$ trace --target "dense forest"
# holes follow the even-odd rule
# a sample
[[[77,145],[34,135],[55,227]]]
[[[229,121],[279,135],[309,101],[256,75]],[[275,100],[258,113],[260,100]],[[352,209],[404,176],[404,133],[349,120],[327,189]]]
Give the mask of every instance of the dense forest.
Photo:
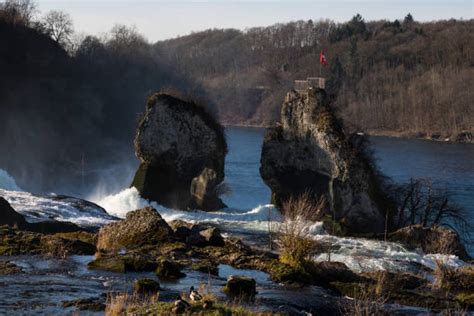
[[[360,129],[382,132],[401,132],[451,135],[464,130],[472,130],[474,123],[474,95],[472,89],[474,85],[474,21],[441,21],[426,23],[417,23],[409,13],[403,20],[365,22],[361,16],[356,14],[350,22],[340,24],[329,21],[300,21],[240,31],[234,30],[211,30],[154,44],[168,64],[173,64],[188,78],[193,78],[202,84],[208,94],[219,106],[219,116],[224,122],[232,124],[270,124],[275,121],[284,94],[292,85],[293,80],[322,75],[327,78],[327,90],[334,98],[340,113],[348,124]],[[323,50],[330,65],[320,69],[319,55]]]
[[[133,27],[117,25],[103,36],[80,36],[74,33],[73,21],[67,13],[54,10],[39,17],[34,1],[26,0],[8,0],[0,5],[0,167],[15,176],[20,186],[33,191],[49,191],[62,186],[64,192],[77,193],[101,177],[96,171],[130,158],[135,128],[148,96],[159,90],[177,90],[187,97],[199,98],[226,124],[268,125],[276,122],[284,94],[293,86],[293,80],[322,75],[327,78],[327,90],[348,127],[375,132],[397,132],[454,135],[464,130],[472,131],[474,124],[473,94],[474,78],[474,21],[441,21],[419,24],[408,14],[403,20],[366,22],[359,14],[344,24],[327,20],[294,22],[244,30],[209,30],[151,44]],[[319,66],[319,54],[323,49],[329,62],[327,67]]]
[[[130,151],[133,155],[133,136],[140,115],[144,110],[147,96],[166,86],[184,89],[193,85],[154,55],[151,45],[132,28],[117,25],[102,39],[91,36],[81,39],[77,46],[73,46],[72,22],[66,13],[53,12],[51,28],[47,26],[48,15],[42,19],[32,20],[31,15],[33,3],[28,1],[7,1],[0,13],[0,152],[0,168],[5,169],[16,178],[20,187],[33,191],[48,192],[61,188],[61,192],[75,194],[91,189],[87,184],[96,183],[106,169],[130,159]]]

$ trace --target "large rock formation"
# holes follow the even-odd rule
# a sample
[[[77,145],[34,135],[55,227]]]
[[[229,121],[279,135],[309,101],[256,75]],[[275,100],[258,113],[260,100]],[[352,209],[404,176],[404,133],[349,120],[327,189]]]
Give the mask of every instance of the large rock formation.
[[[174,239],[174,235],[173,231],[154,208],[148,206],[128,213],[127,212],[126,219],[109,224],[101,228],[98,236],[97,249],[102,252],[115,252],[124,249],[133,249],[145,245],[159,245]]]
[[[385,200],[379,189],[374,171],[369,163],[346,136],[340,123],[334,115],[330,107],[324,90],[318,89],[309,89],[307,93],[289,92],[281,109],[281,125],[267,130],[264,141],[262,152],[260,172],[264,181],[272,190],[272,201],[278,205],[290,197],[295,197],[305,192],[311,192],[315,198],[324,195],[328,202],[328,213],[346,227],[350,233],[383,232],[385,223],[385,212],[389,205],[382,205]]]
[[[224,179],[224,163],[227,150],[223,129],[203,108],[191,102],[184,101],[170,95],[159,93],[149,99],[145,115],[139,124],[135,140],[136,154],[141,163],[133,181],[132,186],[136,187],[143,198],[156,201],[164,206],[181,209],[195,208],[207,211],[211,211],[226,207],[218,197],[216,188]]]

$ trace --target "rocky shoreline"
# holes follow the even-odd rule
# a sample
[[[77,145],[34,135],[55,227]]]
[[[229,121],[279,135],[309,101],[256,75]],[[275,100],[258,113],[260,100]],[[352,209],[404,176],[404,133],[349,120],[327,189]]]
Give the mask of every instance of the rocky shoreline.
[[[69,292],[67,283],[74,279],[76,292],[83,293],[94,287],[94,295],[80,296],[71,294],[59,302],[37,302],[39,308],[60,304],[60,308],[104,312],[108,315],[190,314],[213,315],[250,315],[256,313],[290,315],[354,315],[361,308],[373,314],[403,314],[408,309],[435,312],[450,312],[458,310],[474,310],[474,266],[457,233],[441,226],[417,224],[413,217],[410,225],[399,225],[406,214],[400,213],[393,197],[387,194],[377,170],[364,150],[364,138],[359,135],[346,135],[343,126],[334,113],[323,89],[310,89],[307,93],[289,92],[282,107],[280,125],[268,129],[263,144],[260,168],[262,178],[272,191],[272,202],[278,207],[281,218],[268,221],[268,231],[245,240],[215,224],[163,219],[163,210],[149,206],[127,212],[125,219],[111,217],[101,208],[93,210],[105,220],[96,228],[85,228],[69,222],[50,220],[31,223],[0,197],[0,274],[4,279],[1,283],[19,291],[27,305],[32,294],[23,288],[33,284],[28,274],[41,285],[54,283],[46,288],[45,293]],[[140,164],[132,184],[144,199],[187,212],[194,210],[217,211],[225,207],[219,197],[222,186],[227,145],[222,127],[197,104],[159,92],[151,97],[137,130],[135,148]],[[436,255],[432,266],[419,263],[410,271],[378,269],[373,271],[357,270],[331,257],[337,244],[317,241],[312,231],[319,225],[333,237],[390,243],[400,248]],[[94,207],[90,202],[53,195],[50,199],[69,200],[79,210]],[[110,286],[110,280],[121,280],[122,290]],[[11,292],[9,301],[15,307],[17,293]],[[447,264],[445,259],[455,258],[459,264],[455,266]],[[14,277],[25,278],[18,284]],[[258,243],[259,238],[268,243]]]
[[[329,261],[315,263],[303,270],[299,270],[280,262],[278,254],[250,246],[231,236],[224,238],[218,228],[208,225],[194,224],[178,221],[167,223],[161,218],[158,211],[149,207],[129,213],[127,218],[105,226],[97,233],[83,231],[51,234],[40,234],[22,230],[9,226],[1,226],[0,256],[37,255],[66,260],[70,255],[88,255],[95,254],[95,258],[87,264],[87,268],[108,273],[124,274],[140,272],[153,272],[158,280],[179,279],[186,277],[185,271],[192,270],[207,274],[218,275],[220,265],[227,265],[240,269],[260,271],[268,273],[272,281],[280,287],[303,288],[310,286],[322,287],[328,290],[337,307],[327,311],[334,315],[343,314],[339,308],[347,303],[344,296],[356,297],[361,290],[366,294],[384,298],[384,305],[397,304],[427,308],[435,311],[460,306],[469,309],[474,309],[474,270],[472,265],[453,270],[446,274],[440,285],[436,287],[430,277],[435,271],[422,271],[418,274],[404,273],[377,272],[371,273],[353,273],[344,263]],[[222,291],[228,295],[228,301],[235,295],[240,296],[245,292],[252,297],[259,297],[255,290],[244,290],[235,284],[238,277],[233,276]],[[83,309],[105,308],[106,292],[102,298],[97,296],[96,301],[84,299],[72,303],[65,302]],[[22,273],[22,268],[7,260],[1,259],[0,274],[7,275]],[[137,315],[142,315],[136,304],[131,307]],[[172,305],[159,305],[171,313]],[[242,282],[258,283],[253,279],[244,278]],[[307,310],[308,306],[298,306],[302,310]],[[145,310],[154,309],[153,304]],[[294,314],[288,311],[281,314]]]

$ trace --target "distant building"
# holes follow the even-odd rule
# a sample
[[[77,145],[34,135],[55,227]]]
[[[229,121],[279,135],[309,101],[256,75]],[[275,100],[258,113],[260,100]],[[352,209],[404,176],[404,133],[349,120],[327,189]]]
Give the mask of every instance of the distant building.
[[[297,92],[301,93],[305,93],[306,92],[310,89],[325,89],[325,78],[319,77],[309,77],[305,80],[295,80],[294,83],[294,88]]]

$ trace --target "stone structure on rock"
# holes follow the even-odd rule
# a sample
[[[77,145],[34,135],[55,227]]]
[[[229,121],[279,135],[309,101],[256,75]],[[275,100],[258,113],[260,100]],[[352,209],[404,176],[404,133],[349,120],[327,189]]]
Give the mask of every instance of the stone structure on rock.
[[[223,129],[210,114],[201,107],[192,102],[184,101],[168,94],[159,93],[152,96],[148,102],[146,112],[139,124],[135,140],[135,146],[136,154],[140,161],[140,166],[131,185],[137,188],[141,196],[146,199],[155,201],[167,207],[182,209],[199,209],[207,211],[213,211],[226,207],[218,196],[218,187],[224,179],[224,164],[227,147]]]
[[[342,125],[333,113],[324,90],[310,87],[304,94],[293,90],[288,93],[281,109],[281,124],[268,129],[265,136],[262,151],[260,172],[264,182],[272,189],[272,202],[280,206],[286,200],[291,197],[296,197],[309,191],[316,199],[323,194],[328,202],[326,213],[345,226],[349,233],[379,233],[384,231],[386,211],[390,206],[384,194],[381,192],[375,172],[369,162],[344,133]]]

